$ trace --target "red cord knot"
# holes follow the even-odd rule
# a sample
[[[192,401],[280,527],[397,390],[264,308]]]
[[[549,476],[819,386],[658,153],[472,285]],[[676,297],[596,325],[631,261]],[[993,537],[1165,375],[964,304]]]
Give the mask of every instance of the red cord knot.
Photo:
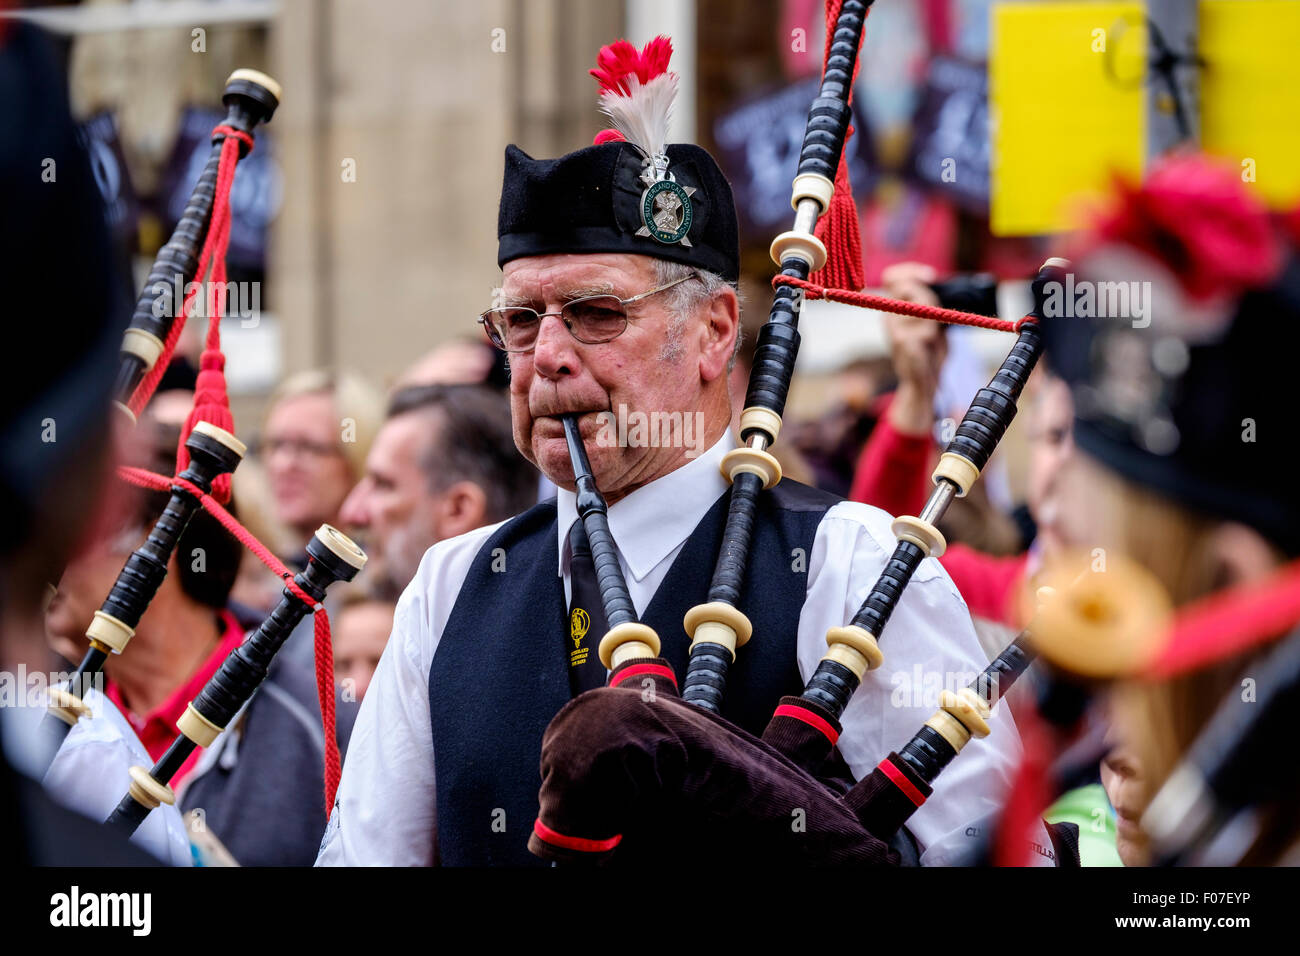
[[[239,141],[244,148],[242,155],[246,156],[253,151],[255,139],[248,133],[223,123],[216,126],[211,133],[214,141],[222,137],[233,138]]]

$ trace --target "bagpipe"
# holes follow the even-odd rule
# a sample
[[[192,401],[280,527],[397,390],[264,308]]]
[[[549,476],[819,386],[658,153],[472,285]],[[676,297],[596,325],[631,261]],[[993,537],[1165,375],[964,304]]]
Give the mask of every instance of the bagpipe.
[[[325,737],[325,810],[330,808],[341,771],[334,724],[332,669],[328,619],[321,603],[331,583],[351,580],[365,564],[366,554],[338,529],[322,524],[306,547],[307,566],[295,576],[223,507],[230,497],[230,476],[244,456],[246,447],[233,433],[218,329],[225,302],[225,253],[231,222],[229,198],[237,164],[254,149],[257,126],[269,122],[280,102],[281,89],[273,79],[257,71],[241,68],[230,75],[222,97],[228,114],[213,130],[211,152],[172,235],[157,255],[124,336],[114,388],[115,405],[132,424],[152,396],[173,355],[187,316],[205,287],[217,296],[203,314],[210,317],[193,407],[181,436],[176,473],[169,477],[130,467],[119,468],[119,477],[135,486],[170,493],[145,542],[130,555],[86,633],[90,646],[68,685],[52,689],[43,731],[53,738],[52,757],[73,726],[92,715],[82,696],[112,654],[122,654],[165,577],[181,537],[198,509],[205,509],[285,582],[281,598],[259,627],[227,657],[177,723],[181,733],[151,770],[131,768],[132,783],[110,820],[131,833],[154,807],[175,801],[168,783],[196,748],[209,746],[250,700],[265,677],[275,655],[308,611],[315,615],[317,679]]]
[[[250,699],[268,673],[272,659],[310,609],[319,608],[328,587],[337,581],[350,581],[364,565],[367,557],[349,538],[328,525],[321,526],[307,545],[308,566],[287,583],[280,601],[254,633],[232,651],[177,722],[181,732],[149,772],[138,766],[131,769],[132,784],[107,822],[132,833],[152,809],[175,800],[168,782],[197,748],[210,746]]]
[[[271,120],[282,94],[278,83],[258,71],[243,69],[230,74],[223,96],[228,116],[214,129],[209,156],[171,237],[158,252],[124,335],[113,389],[115,406],[133,424],[167,367],[159,358],[174,350],[193,296],[177,301],[175,291],[190,288],[196,278],[203,278],[211,257],[208,240],[218,193],[228,198],[236,163],[252,151],[256,127]],[[184,440],[189,456],[188,466],[178,470],[171,497],[144,544],[131,555],[88,630],[89,648],[66,688],[53,688],[44,730],[58,745],[87,709],[81,698],[85,688],[95,681],[109,655],[122,653],[166,574],[167,565],[203,496],[212,492],[219,477],[230,475],[242,459],[247,447],[227,429],[208,421],[199,421]],[[214,246],[221,228],[213,234]]]
[[[578,478],[579,512],[607,555],[600,590],[612,628],[599,644],[601,661],[611,670],[608,688],[585,695],[555,718],[544,737],[540,813],[528,846],[537,855],[566,862],[655,856],[669,840],[690,839],[736,861],[751,853],[756,828],[771,835],[756,859],[878,864],[898,861],[884,842],[924,800],[935,778],[972,736],[985,736],[991,709],[1033,658],[1024,638],[1010,645],[972,686],[943,697],[940,711],[900,750],[845,795],[841,784],[818,777],[840,733],[839,719],[865,673],[884,660],[878,642],[911,577],[924,558],[942,554],[946,544],[936,525],[954,498],[967,495],[1013,418],[1021,392],[1042,350],[1041,309],[1014,323],[948,308],[929,307],[818,285],[808,280],[816,273],[836,279],[826,248],[856,247],[842,235],[844,212],[855,216],[842,160],[858,53],[869,2],[828,3],[828,39],[822,83],[810,110],[792,193],[794,226],[771,243],[772,257],[779,267],[770,315],[760,332],[740,426],[741,446],[726,454],[721,467],[731,486],[728,513],[707,602],[689,610],[683,623],[692,643],[679,701],[651,708],[638,705],[632,676],[652,699],[677,697],[677,681],[652,632],[635,622],[599,503],[576,428],[566,422],[566,434]],[[827,633],[828,649],[800,696],[783,698],[760,740],[720,718],[729,667],[752,634],[752,625],[738,605],[761,494],[782,480],[780,464],[770,451],[778,437],[799,346],[798,322],[803,303],[812,296],[1016,333],[1017,341],[988,386],[978,392],[934,472],[935,488],[920,515],[895,519],[896,547],[874,587],[850,622]],[[1045,283],[1064,277],[1065,260],[1048,260],[1033,281],[1038,304]],[[808,829],[790,841],[787,811],[777,807],[797,806],[807,811]],[[728,812],[745,805],[769,807],[768,815]],[[987,282],[966,296],[971,301],[988,301]],[[679,756],[695,747],[709,754],[696,762]],[[834,284],[860,288],[851,271]],[[709,793],[726,793],[725,802],[712,804]]]

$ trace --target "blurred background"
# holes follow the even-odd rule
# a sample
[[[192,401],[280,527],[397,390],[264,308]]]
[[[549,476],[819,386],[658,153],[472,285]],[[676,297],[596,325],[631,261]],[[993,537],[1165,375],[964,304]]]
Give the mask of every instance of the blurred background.
[[[472,4],[385,0],[90,0],[34,5],[33,16],[63,40],[73,104],[91,139],[120,246],[142,277],[190,192],[229,71],[243,65],[267,71],[284,86],[283,104],[236,179],[231,278],[261,280],[259,320],[228,323],[229,372],[241,429],[253,425],[274,385],[295,370],[343,363],[380,385],[390,384],[419,353],[476,330],[472,323],[496,285],[495,228],[502,150],[510,141],[541,157],[584,146],[601,126],[590,69],[599,46],[623,35],[638,44],[660,32],[672,35],[682,92],[673,134],[715,150],[735,185],[750,278],[764,283],[770,273],[766,244],[787,225],[790,171],[822,53],[822,0],[481,0]],[[1169,144],[1170,91],[1142,70],[1143,18],[1168,19],[1166,42],[1182,53],[1232,43],[1212,20],[1224,6],[1264,7],[1260,2],[995,3],[990,0],[879,0],[872,10],[859,82],[853,174],[864,229],[868,283],[899,258],[1020,277],[1039,262],[1040,250],[1024,233],[1052,231],[1012,213],[1000,238],[990,234],[989,80],[998,76],[994,20],[999,8],[1028,7],[1047,17],[1084,9],[1084,21],[1110,33],[1110,51],[1092,58],[1119,97],[1132,101],[1143,82],[1155,107],[1141,125],[1110,115],[1125,163]],[[1045,86],[1034,83],[1035,53],[1004,29],[1015,48],[1008,63],[1023,79],[1009,108],[1034,111],[1028,95],[1061,107],[1079,84],[1057,53]],[[1178,73],[1195,124],[1198,70]],[[763,293],[750,296],[750,320],[759,322]],[[818,371],[828,362],[814,340],[807,344]],[[1044,37],[1050,19],[1026,27]]]
[[[486,380],[492,360],[475,320],[498,284],[495,227],[504,146],[512,141],[534,156],[554,156],[584,146],[603,127],[589,70],[601,45],[623,36],[639,45],[660,32],[672,36],[681,91],[670,139],[697,141],[715,153],[733,184],[741,220],[746,328],[751,342],[770,302],[768,243],[790,223],[789,185],[822,58],[823,0],[481,0],[472,4],[348,0],[90,0],[31,5],[26,13],[56,36],[65,58],[73,108],[90,148],[122,261],[139,289],[157,250],[170,234],[206,156],[226,76],[238,66],[265,70],[284,86],[282,105],[235,176],[229,277],[248,291],[221,328],[237,431],[257,449],[278,387],[306,369],[348,374],[382,397],[398,384]],[[1083,222],[1086,196],[1105,190],[1114,171],[1139,174],[1152,157],[1189,141],[1226,158],[1276,207],[1300,198],[1300,130],[1275,118],[1295,116],[1300,103],[1298,4],[1285,0],[1044,1],[877,0],[867,26],[849,155],[862,232],[866,283],[877,288],[892,263],[920,262],[942,274],[982,271],[999,281],[999,309],[1017,318],[1029,302],[1024,280],[1053,248],[1053,237]],[[848,494],[857,457],[896,378],[881,317],[814,302],[805,313],[799,371],[787,413],[791,446],[804,460],[793,473]],[[950,329],[935,402],[937,439],[1006,351],[1000,334]],[[1021,438],[1013,432],[1000,455],[1013,465],[990,471],[987,491],[997,514],[1012,515],[1024,497]],[[1010,520],[980,523],[979,546],[1015,552],[1026,540]],[[263,498],[253,465],[238,476],[250,508]],[[203,323],[191,320],[181,351],[196,365]],[[365,449],[350,464],[356,481]]]

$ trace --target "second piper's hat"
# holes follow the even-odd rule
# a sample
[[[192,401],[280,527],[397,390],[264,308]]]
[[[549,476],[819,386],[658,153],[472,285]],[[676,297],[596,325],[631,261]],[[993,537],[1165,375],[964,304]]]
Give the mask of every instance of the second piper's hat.
[[[1249,525],[1289,554],[1300,554],[1300,514],[1285,477],[1293,469],[1294,449],[1288,437],[1294,404],[1284,399],[1300,344],[1300,211],[1288,218],[1273,218],[1234,173],[1204,156],[1178,153],[1159,162],[1140,185],[1121,184],[1114,206],[1097,224],[1075,256],[1077,276],[1066,286],[1062,314],[1044,322],[1047,360],[1071,387],[1075,405],[1074,440],[1077,446],[1127,478],[1200,513]]]

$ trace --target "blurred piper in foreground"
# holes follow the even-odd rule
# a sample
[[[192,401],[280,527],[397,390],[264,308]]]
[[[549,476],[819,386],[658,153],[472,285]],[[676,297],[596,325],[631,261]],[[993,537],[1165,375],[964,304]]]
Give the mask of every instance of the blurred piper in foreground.
[[[1249,589],[1215,627],[1174,629],[1178,639],[1158,649],[1137,680],[1117,686],[1112,704],[1114,745],[1102,777],[1119,816],[1120,853],[1129,866],[1154,861],[1209,864],[1300,863],[1300,793],[1292,770],[1290,732],[1274,712],[1300,701],[1300,671],[1286,661],[1287,645],[1300,650],[1300,583],[1295,583],[1300,545],[1300,510],[1285,478],[1294,463],[1293,424],[1279,395],[1291,377],[1300,339],[1300,216],[1274,221],[1232,171],[1202,157],[1182,154],[1163,161],[1140,187],[1125,187],[1077,259],[1073,298],[1062,289],[1062,319],[1048,325],[1048,358],[1074,394],[1074,453],[1061,476],[1060,527],[1065,543],[1092,555],[1125,554],[1151,570],[1176,607],[1230,600],[1236,589]],[[1112,308],[1121,291],[1144,295],[1152,308],[1147,316]],[[1207,742],[1218,772],[1205,767]],[[1214,739],[1199,740],[1213,726]]]

